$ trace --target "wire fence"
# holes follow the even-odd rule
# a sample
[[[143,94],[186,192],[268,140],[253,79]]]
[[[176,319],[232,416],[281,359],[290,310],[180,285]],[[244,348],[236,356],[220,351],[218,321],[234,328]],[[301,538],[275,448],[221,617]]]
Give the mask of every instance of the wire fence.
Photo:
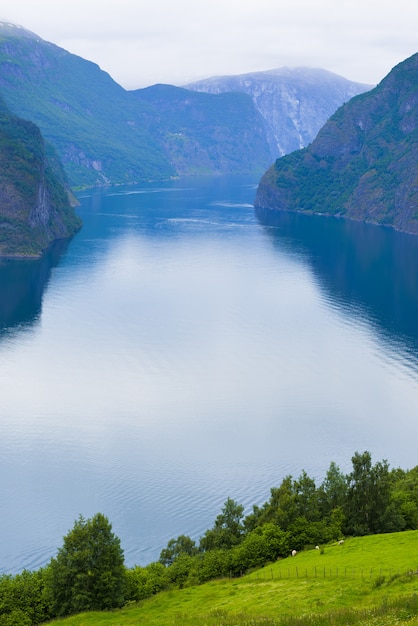
[[[258,581],[298,579],[331,579],[342,578],[354,580],[384,580],[389,580],[406,575],[418,575],[418,566],[407,570],[382,568],[357,568],[343,567],[331,568],[318,566],[307,568],[297,566],[285,568],[265,568],[249,574],[248,577],[253,581]]]

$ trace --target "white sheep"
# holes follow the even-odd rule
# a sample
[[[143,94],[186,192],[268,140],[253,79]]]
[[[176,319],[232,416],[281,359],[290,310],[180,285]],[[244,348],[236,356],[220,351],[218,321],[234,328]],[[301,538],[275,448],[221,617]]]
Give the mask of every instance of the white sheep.
[[[343,545],[344,544],[344,540],[340,540],[338,543],[339,545]]]
[[[292,550],[292,552],[291,553],[292,557],[296,556],[297,552],[296,550]]]
[[[320,549],[318,545],[316,545],[315,548],[317,550],[319,550]]]

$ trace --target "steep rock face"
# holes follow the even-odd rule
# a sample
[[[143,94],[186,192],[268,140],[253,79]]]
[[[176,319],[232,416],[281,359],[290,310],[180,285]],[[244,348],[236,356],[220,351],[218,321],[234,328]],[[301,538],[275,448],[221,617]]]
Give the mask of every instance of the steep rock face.
[[[397,230],[412,233],[418,233],[418,171],[416,165],[418,161],[418,55],[414,55],[394,68],[384,80],[374,89],[353,99],[338,110],[319,132],[317,137],[309,147],[279,159],[266,173],[261,180],[255,202],[259,207],[322,213],[391,226]]]
[[[53,240],[71,237],[80,227],[80,220],[76,216],[69,200],[69,196],[64,186],[64,174],[57,167],[53,152],[46,146],[39,130],[34,124],[11,115],[0,98],[0,256],[18,256],[37,257]]]
[[[353,97],[372,88],[372,86],[353,82],[325,70],[312,68],[284,68],[240,75],[215,77],[198,81],[187,85],[187,88],[208,93],[242,92],[251,96],[265,123],[265,128],[273,158],[279,157],[304,147],[310,143],[327,120],[339,106]]]

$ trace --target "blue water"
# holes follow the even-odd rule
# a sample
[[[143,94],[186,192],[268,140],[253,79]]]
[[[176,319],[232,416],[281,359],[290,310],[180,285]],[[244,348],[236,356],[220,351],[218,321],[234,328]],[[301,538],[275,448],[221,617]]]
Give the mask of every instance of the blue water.
[[[211,526],[228,496],[247,507],[264,502],[286,474],[298,477],[303,468],[320,483],[332,460],[349,472],[354,451],[370,450],[374,461],[386,458],[392,467],[410,468],[418,464],[418,238],[377,227],[326,218],[254,211],[256,180],[219,178],[174,181],[166,184],[103,190],[81,195],[78,210],[85,226],[70,242],[54,245],[41,261],[2,261],[0,265],[0,489],[3,513],[0,519],[0,571],[13,573],[42,566],[54,555],[79,514],[88,517],[99,511],[108,516],[121,540],[128,566],[154,561],[170,539],[184,533],[197,539]]]

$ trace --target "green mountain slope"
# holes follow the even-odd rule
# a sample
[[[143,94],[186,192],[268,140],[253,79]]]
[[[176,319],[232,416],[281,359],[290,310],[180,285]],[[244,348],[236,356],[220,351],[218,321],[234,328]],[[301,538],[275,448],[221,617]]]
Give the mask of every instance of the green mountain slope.
[[[42,40],[34,34],[18,27],[0,23],[0,91],[14,113],[37,124],[46,138],[55,146],[72,186],[127,183],[150,180],[163,180],[180,174],[207,173],[230,173],[238,171],[263,172],[272,160],[261,116],[255,109],[250,97],[237,94],[214,96],[185,92],[179,99],[179,90],[157,87],[149,92],[142,90],[128,93],[96,65]]]
[[[0,98],[0,256],[38,256],[52,241],[72,236],[80,226],[80,221],[74,214],[65,185],[64,175],[55,154],[54,150],[46,145],[38,128],[32,123],[11,115],[4,102]]]
[[[142,125],[137,123],[135,119],[138,113],[147,113],[139,102],[135,107],[130,106],[127,92],[96,65],[69,53],[58,47],[42,40],[32,33],[21,28],[2,24],[0,28],[0,90],[11,110],[18,115],[37,124],[44,135],[56,148],[72,185],[92,185],[110,182],[117,183],[166,178],[175,173],[157,144]]]
[[[310,146],[279,159],[266,173],[261,180],[255,202],[258,207],[335,215],[357,220],[387,225],[400,231],[418,233],[418,171],[416,166],[418,159],[418,53],[395,67],[383,81],[373,90],[354,98],[338,110],[325,125]]]

